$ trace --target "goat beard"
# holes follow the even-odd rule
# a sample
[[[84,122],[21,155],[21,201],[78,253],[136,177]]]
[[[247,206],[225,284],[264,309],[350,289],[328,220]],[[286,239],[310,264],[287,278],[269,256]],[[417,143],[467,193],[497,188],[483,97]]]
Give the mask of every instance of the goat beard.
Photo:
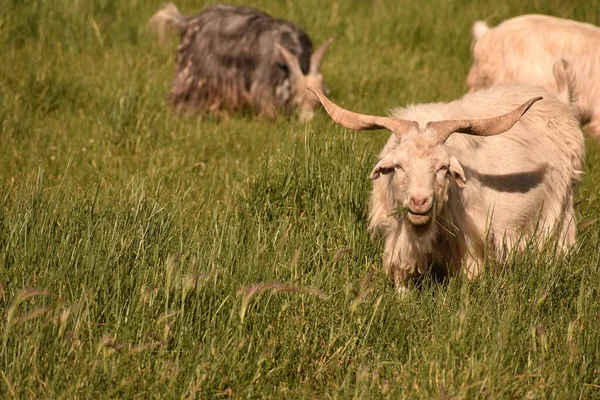
[[[425,214],[416,214],[409,211],[407,214],[407,218],[410,224],[415,227],[424,228],[426,228],[431,224],[433,209]]]

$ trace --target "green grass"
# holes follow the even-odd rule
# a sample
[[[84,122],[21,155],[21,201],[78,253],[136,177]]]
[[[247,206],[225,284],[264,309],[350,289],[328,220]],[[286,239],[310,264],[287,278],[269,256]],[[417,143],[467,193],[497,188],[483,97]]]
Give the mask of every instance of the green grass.
[[[0,17],[0,340],[0,396],[7,398],[218,398],[222,397],[319,398],[600,398],[600,184],[600,147],[588,139],[586,172],[578,194],[579,239],[570,257],[525,252],[502,273],[487,273],[474,283],[456,277],[443,287],[426,279],[422,288],[400,299],[381,270],[381,246],[366,233],[370,169],[388,133],[348,132],[332,124],[322,112],[306,126],[289,117],[272,122],[241,116],[219,121],[212,118],[176,117],[163,104],[174,68],[176,39],[161,47],[145,27],[160,2],[125,1],[9,0]],[[493,24],[520,13],[541,12],[600,24],[599,0],[482,2],[476,1],[291,1],[261,0],[250,4],[305,27],[316,44],[337,35],[322,68],[334,99],[351,109],[378,115],[399,104],[451,100],[463,94],[469,63],[470,27],[473,20],[486,18]],[[182,1],[176,4],[189,15],[209,3]]]

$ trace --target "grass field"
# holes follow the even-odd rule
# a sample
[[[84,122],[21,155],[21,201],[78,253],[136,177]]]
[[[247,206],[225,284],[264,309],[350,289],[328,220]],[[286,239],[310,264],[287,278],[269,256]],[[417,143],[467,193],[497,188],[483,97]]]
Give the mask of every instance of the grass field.
[[[174,116],[163,104],[174,66],[177,37],[160,47],[145,25],[161,2],[140,1],[7,0],[0,19],[0,275],[0,398],[188,398],[254,397],[279,398],[600,398],[600,145],[587,139],[586,172],[578,193],[579,238],[574,252],[566,258],[525,253],[500,274],[486,274],[473,283],[457,277],[443,286],[429,282],[400,299],[381,270],[381,247],[366,231],[369,172],[388,135],[384,132],[352,133],[332,124],[322,111],[307,125],[285,116],[273,122],[242,116],[222,119]],[[522,13],[539,12],[600,24],[600,0],[482,2],[473,0],[391,1],[256,0],[246,3],[303,26],[317,45],[333,35],[337,37],[322,66],[334,99],[351,109],[381,115],[394,105],[455,99],[464,93],[470,58],[470,26],[474,20],[487,18],[492,24]],[[176,2],[184,13],[192,14],[210,3],[190,0]]]

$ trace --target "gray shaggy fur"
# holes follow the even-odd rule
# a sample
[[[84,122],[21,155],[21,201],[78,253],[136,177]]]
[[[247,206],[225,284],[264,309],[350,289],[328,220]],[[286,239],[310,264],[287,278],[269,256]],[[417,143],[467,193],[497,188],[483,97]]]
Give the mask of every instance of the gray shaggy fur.
[[[158,29],[161,40],[168,26],[175,26],[181,34],[181,42],[177,51],[177,63],[171,90],[168,96],[168,103],[179,109],[237,112],[249,109],[259,114],[274,117],[278,111],[298,107],[302,109],[302,100],[294,97],[305,96],[294,92],[305,89],[293,81],[292,70],[280,52],[286,50],[296,58],[303,75],[308,75],[311,70],[312,43],[306,33],[290,22],[276,19],[256,9],[229,5],[216,5],[208,7],[194,17],[183,16],[173,4],[169,2],[149,22]],[[309,119],[316,105],[310,95],[310,111],[301,117]],[[277,44],[285,49],[278,49]]]

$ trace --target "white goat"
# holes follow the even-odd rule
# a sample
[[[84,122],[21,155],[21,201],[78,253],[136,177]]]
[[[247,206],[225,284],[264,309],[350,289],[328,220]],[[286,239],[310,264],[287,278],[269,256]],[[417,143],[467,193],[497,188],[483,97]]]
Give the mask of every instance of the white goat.
[[[600,27],[571,20],[541,15],[525,15],[507,20],[494,28],[489,28],[483,20],[475,22],[472,30],[473,38],[472,47],[474,62],[467,79],[468,90],[473,91],[495,85],[515,83],[522,83],[542,86],[548,90],[555,91],[556,85],[553,77],[550,73],[551,67],[557,59],[563,58],[572,63],[578,80],[575,90],[576,100],[574,104],[582,123],[589,123],[589,131],[600,140]]]
[[[385,271],[401,292],[410,279],[424,274],[433,266],[441,267],[447,275],[462,271],[471,279],[479,274],[486,255],[502,262],[510,249],[521,249],[530,241],[541,247],[550,239],[556,239],[559,250],[565,250],[575,243],[576,229],[572,195],[580,178],[584,157],[584,142],[579,123],[570,111],[569,101],[573,91],[574,75],[565,61],[555,64],[554,73],[558,87],[558,96],[539,87],[520,85],[499,86],[468,94],[454,102],[414,105],[394,110],[392,117],[377,117],[350,112],[334,104],[318,91],[313,90],[335,122],[353,130],[387,129],[393,132],[371,174],[374,184],[371,201],[370,230],[383,236],[385,243],[383,259]]]

